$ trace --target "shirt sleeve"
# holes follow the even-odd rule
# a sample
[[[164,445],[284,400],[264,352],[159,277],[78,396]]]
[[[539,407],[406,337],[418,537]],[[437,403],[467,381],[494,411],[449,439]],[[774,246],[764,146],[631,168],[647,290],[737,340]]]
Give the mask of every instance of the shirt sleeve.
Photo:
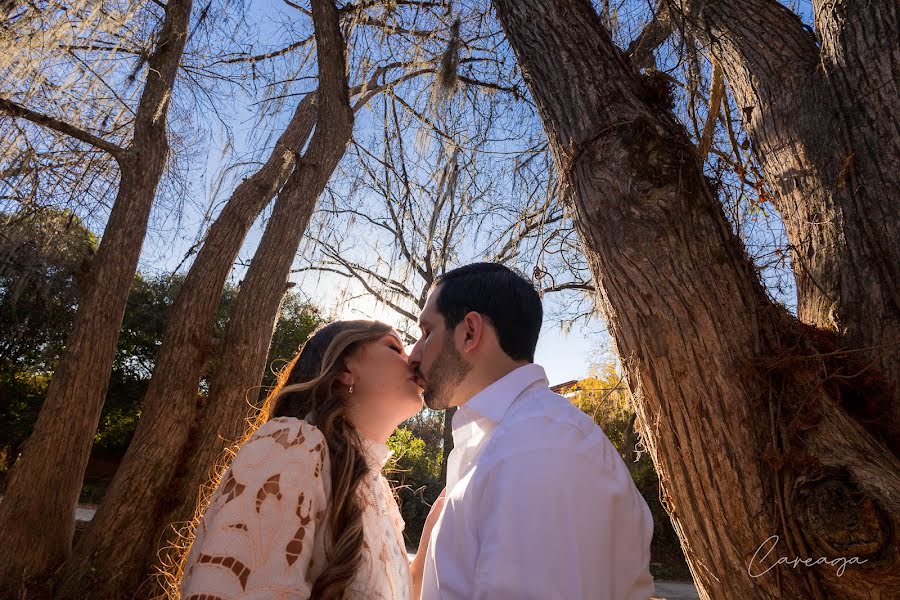
[[[499,461],[486,473],[476,515],[478,544],[473,600],[588,600],[621,600],[639,597],[632,582],[644,578],[643,589],[653,591],[648,569],[652,521],[647,522],[646,505],[634,489],[626,467],[609,463],[619,457],[588,457],[569,450],[544,448],[517,454]]]
[[[320,525],[326,505],[325,474],[327,463],[325,439],[319,430],[303,421],[283,418],[268,421],[239,450],[211,498],[211,502],[200,523],[185,566],[181,595],[184,600],[215,598],[223,600],[307,600],[311,592],[310,562],[313,558],[316,528]]]

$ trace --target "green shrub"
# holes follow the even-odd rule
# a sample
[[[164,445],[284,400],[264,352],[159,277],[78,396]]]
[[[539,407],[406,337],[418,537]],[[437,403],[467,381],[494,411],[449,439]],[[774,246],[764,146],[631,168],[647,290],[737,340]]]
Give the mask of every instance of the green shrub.
[[[436,444],[426,444],[425,440],[417,436],[409,426],[398,428],[388,441],[388,445],[394,453],[386,468],[386,474],[395,490],[402,515],[406,524],[404,534],[409,547],[414,548],[418,546],[425,520],[433,503],[445,485],[440,477],[442,454],[442,448]]]

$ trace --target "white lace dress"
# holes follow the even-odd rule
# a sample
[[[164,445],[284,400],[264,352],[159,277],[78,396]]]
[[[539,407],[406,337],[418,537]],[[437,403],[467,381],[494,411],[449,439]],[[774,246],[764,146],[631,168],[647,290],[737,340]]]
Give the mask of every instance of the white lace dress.
[[[327,563],[325,514],[330,493],[330,468],[325,440],[318,428],[300,419],[284,417],[269,420],[241,447],[212,497],[210,504],[197,528],[195,539],[186,563],[182,585],[182,600],[305,600],[310,598],[312,585]],[[404,524],[389,484],[381,472],[391,454],[386,445],[365,441],[370,472],[359,490],[363,504],[364,541],[362,561],[350,594],[353,599],[406,600],[410,597],[411,579],[402,531]]]

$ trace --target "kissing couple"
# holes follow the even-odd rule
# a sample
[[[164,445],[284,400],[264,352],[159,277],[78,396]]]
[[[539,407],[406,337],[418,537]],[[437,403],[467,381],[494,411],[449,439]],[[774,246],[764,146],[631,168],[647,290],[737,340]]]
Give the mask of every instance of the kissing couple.
[[[261,424],[240,446],[197,526],[181,582],[182,600],[359,600],[646,600],[655,590],[649,571],[652,516],[616,449],[593,421],[563,397],[550,391],[544,369],[533,362],[543,316],[541,298],[530,281],[503,265],[477,262],[448,272],[434,281],[419,319],[421,337],[408,355],[398,333],[387,324],[363,320],[331,322],[316,331],[282,372],[262,411]],[[390,485],[381,472],[391,454],[385,442],[399,425],[422,409],[423,402],[434,411],[459,406],[452,420],[454,447],[448,458],[446,486],[427,517],[417,555],[409,561],[403,537],[404,524]]]

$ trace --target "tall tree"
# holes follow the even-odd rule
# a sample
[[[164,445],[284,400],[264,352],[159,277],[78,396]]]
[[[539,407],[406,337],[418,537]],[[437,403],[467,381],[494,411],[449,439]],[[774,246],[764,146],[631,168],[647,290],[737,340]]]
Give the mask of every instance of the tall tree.
[[[5,591],[16,589],[28,578],[49,573],[69,556],[74,528],[73,515],[107,387],[127,298],[136,269],[153,199],[165,165],[168,150],[166,114],[187,36],[192,0],[172,0],[167,4],[155,48],[147,60],[146,81],[136,110],[133,136],[126,147],[119,146],[57,119],[36,112],[6,99],[0,99],[0,109],[7,113],[59,131],[114,155],[120,169],[119,189],[97,253],[92,263],[65,351],[56,369],[34,431],[13,469],[0,511],[0,587]]]
[[[322,141],[328,129],[317,120],[320,90],[305,94],[262,167],[238,185],[206,235],[173,308],[143,407],[147,430],[140,427],[108,496],[61,577],[64,594],[83,594],[83,586],[68,583],[80,580],[92,562],[80,557],[110,553],[119,569],[112,574],[105,570],[91,575],[97,583],[112,577],[115,581],[95,585],[97,595],[118,585],[129,587],[128,578],[153,573],[159,564],[159,545],[168,559],[171,532],[161,533],[172,523],[179,529],[193,514],[201,487],[208,482],[210,468],[246,427],[247,393],[256,392],[286,279],[277,274],[284,260],[292,261],[299,245],[286,241],[305,232],[306,210],[312,210],[319,192],[338,162],[330,153],[342,148],[339,135],[331,140],[337,147]],[[269,223],[258,252],[266,253],[245,276],[225,337],[218,343],[211,334],[215,303],[250,226],[269,201],[277,195],[274,211],[280,215]],[[354,98],[353,111],[358,112],[375,96],[410,78],[434,71],[433,61],[418,59],[407,61],[389,61],[373,69],[367,64],[363,72],[368,79],[348,90]],[[148,545],[126,544],[114,551],[105,541],[111,531],[127,531],[132,537],[149,540]],[[275,52],[241,58],[250,62],[287,53],[306,44],[303,39]],[[298,182],[300,163],[319,168],[315,178]],[[351,24],[362,9],[350,5],[340,13]],[[208,374],[209,391],[199,394],[200,378]],[[379,31],[390,27],[377,21],[363,21]],[[268,283],[281,279],[278,295]],[[320,133],[308,139],[314,126]],[[429,32],[415,31],[417,38]],[[400,75],[388,78],[399,69]]]
[[[666,5],[680,29],[700,39],[722,70],[744,118],[744,127],[753,142],[752,148],[775,195],[774,201],[786,228],[797,287],[799,320],[841,334],[862,359],[875,363],[890,382],[900,381],[900,218],[896,203],[886,203],[884,198],[900,198],[900,84],[896,83],[900,62],[899,36],[886,33],[900,29],[900,18],[894,2],[813,2],[815,31],[805,27],[798,16],[776,0],[726,1],[713,3],[673,0]],[[900,389],[897,385],[894,398],[894,419],[900,424]]]
[[[96,598],[131,597],[136,593],[155,594],[157,590],[140,590],[141,584],[152,571],[156,556],[157,543],[168,522],[164,519],[170,509],[166,489],[179,487],[177,479],[191,450],[183,441],[171,443],[170,436],[189,436],[191,430],[181,427],[172,432],[157,426],[164,411],[168,420],[177,414],[190,427],[197,407],[197,398],[186,398],[183,402],[148,403],[128,452],[94,521],[77,548],[77,552],[65,565],[59,577],[57,595],[61,598]],[[312,9],[319,65],[316,128],[307,148],[281,189],[270,224],[257,252],[260,264],[246,276],[226,333],[227,340],[235,322],[246,321],[247,299],[256,297],[263,289],[263,299],[271,305],[250,305],[249,310],[264,310],[268,334],[258,349],[262,357],[254,356],[255,375],[260,379],[279,304],[285,291],[284,283],[294,254],[318,195],[342,155],[352,131],[353,115],[349,100],[345,58],[346,46],[340,28],[337,10],[331,0],[313,0]],[[266,260],[274,260],[274,269],[286,261],[281,278],[274,272],[260,273],[270,267],[261,265]],[[275,157],[275,171],[284,167],[284,155]],[[174,460],[167,454],[174,446],[183,453]],[[147,460],[154,452],[162,452],[161,461]],[[294,239],[298,242],[291,251],[282,248]],[[242,390],[246,377],[234,384]],[[292,152],[291,146],[284,146],[284,152]],[[268,293],[273,286],[278,290],[275,294]]]
[[[412,63],[395,62],[375,68],[366,82],[348,89],[347,101],[350,113],[345,124],[340,121],[343,104],[335,97],[327,120],[316,122],[316,131],[307,150],[278,196],[261,241],[248,268],[209,383],[208,401],[201,405],[189,446],[195,450],[184,459],[171,506],[163,521],[176,524],[191,519],[197,510],[205,507],[205,485],[216,482],[218,473],[230,457],[231,445],[241,440],[246,430],[248,417],[252,418],[259,409],[247,405],[246,392],[255,390],[263,376],[273,323],[285,290],[293,286],[288,277],[318,200],[344,154],[351,137],[353,117],[378,94],[389,93],[400,83],[434,71],[433,61],[419,60]],[[388,81],[387,75],[403,65],[407,72]],[[326,56],[329,69],[345,68],[332,57]],[[363,21],[382,30],[385,26],[377,21]],[[431,35],[429,30],[416,31],[416,37]],[[170,560],[178,560],[178,548]]]
[[[871,419],[886,418],[892,393],[884,379],[842,349],[849,343],[835,334],[802,324],[768,298],[749,259],[732,231],[684,128],[672,117],[667,90],[659,77],[644,77],[613,43],[590,1],[494,0],[493,4],[537,104],[598,291],[601,304],[636,403],[641,428],[662,479],[665,498],[702,597],[827,598],[869,598],[895,595],[900,587],[897,534],[900,517],[900,462],[895,449],[897,430],[882,430]],[[845,567],[792,567],[775,564],[779,557],[850,558],[868,562]],[[891,196],[883,196],[878,210],[889,215]],[[765,557],[773,538],[777,534],[777,548]]]

